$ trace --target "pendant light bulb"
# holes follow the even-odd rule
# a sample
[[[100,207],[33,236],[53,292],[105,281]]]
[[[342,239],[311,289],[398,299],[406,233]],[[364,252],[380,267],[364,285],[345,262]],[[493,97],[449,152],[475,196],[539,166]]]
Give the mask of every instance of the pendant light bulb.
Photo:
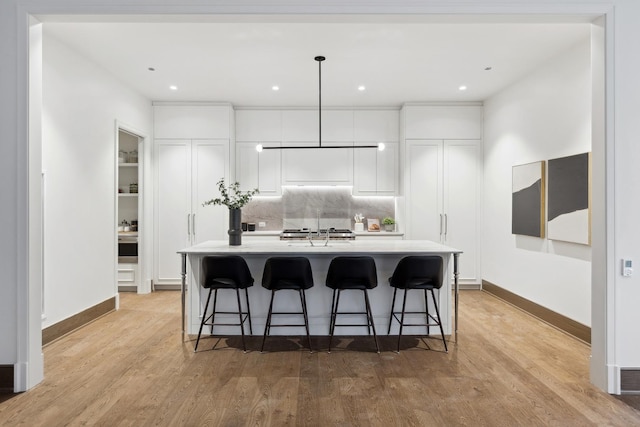
[[[263,146],[262,144],[258,144],[256,147],[256,151],[258,152],[262,152],[263,150]]]
[[[378,145],[378,150],[380,151],[384,151],[385,147],[385,144],[383,142],[379,142]]]

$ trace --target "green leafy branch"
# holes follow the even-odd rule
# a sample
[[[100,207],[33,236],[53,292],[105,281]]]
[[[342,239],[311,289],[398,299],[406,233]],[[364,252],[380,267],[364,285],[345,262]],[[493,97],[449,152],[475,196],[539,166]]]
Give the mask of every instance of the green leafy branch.
[[[248,203],[255,194],[259,193],[258,188],[244,192],[240,191],[240,184],[237,182],[230,184],[227,188],[224,178],[221,178],[217,183],[221,197],[209,200],[204,202],[202,206],[215,205],[224,205],[231,209],[239,209]]]

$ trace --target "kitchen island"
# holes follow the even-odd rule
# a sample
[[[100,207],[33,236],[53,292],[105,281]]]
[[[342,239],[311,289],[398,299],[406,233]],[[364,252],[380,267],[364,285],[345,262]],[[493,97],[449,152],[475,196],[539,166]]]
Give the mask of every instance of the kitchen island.
[[[239,246],[230,246],[226,240],[206,242],[178,251],[182,259],[182,333],[197,334],[203,312],[207,291],[200,286],[201,262],[203,257],[211,255],[240,255],[246,260],[255,282],[249,291],[254,336],[263,334],[269,302],[270,292],[261,287],[262,273],[266,259],[273,256],[305,256],[311,261],[315,286],[307,291],[307,300],[311,335],[328,335],[332,295],[332,290],[325,286],[326,275],[331,259],[337,256],[357,256],[368,255],[375,259],[379,286],[369,292],[375,325],[379,334],[386,334],[393,292],[388,282],[400,258],[409,255],[438,255],[443,257],[445,282],[439,293],[439,308],[445,334],[452,334],[452,298],[451,285],[454,284],[454,330],[457,330],[458,274],[458,256],[462,251],[430,241],[420,240],[355,240],[351,241],[329,240],[326,246],[324,240],[315,240],[312,247],[309,241],[248,241]],[[297,292],[285,292],[276,299],[273,310],[288,311],[299,311],[299,301]],[[363,303],[360,291],[352,291],[344,294],[341,301],[340,311],[362,311]],[[218,298],[219,307],[237,308],[234,292],[221,292]],[[366,328],[354,327],[336,328],[336,335],[366,335]],[[407,310],[424,306],[424,300],[417,291],[411,291],[416,294],[408,302]],[[275,328],[272,333],[284,335],[301,335],[305,332],[299,328]],[[223,327],[213,330],[216,335],[240,335],[239,327]],[[298,317],[280,316],[278,323],[300,323]],[[425,327],[405,327],[405,333],[425,334]],[[345,323],[360,323],[365,320],[355,315],[352,321],[345,316]],[[390,333],[397,333],[397,322]]]

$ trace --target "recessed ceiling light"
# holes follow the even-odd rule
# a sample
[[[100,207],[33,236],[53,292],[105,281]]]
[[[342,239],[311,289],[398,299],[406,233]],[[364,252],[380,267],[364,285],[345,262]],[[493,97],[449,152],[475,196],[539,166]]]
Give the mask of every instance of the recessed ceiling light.
[[[178,87],[174,85],[170,85],[172,86],[169,86],[169,89],[173,91],[175,91],[179,88]]]
[[[366,89],[367,88],[363,85],[359,85],[361,86],[358,86],[358,90],[361,91],[365,91]]]
[[[483,69],[486,71],[491,71],[492,69],[492,67],[490,66],[486,67]]]
[[[275,85],[273,87],[272,85],[272,90],[275,91],[279,91],[279,86]]]
[[[155,68],[153,67],[148,67],[148,70],[151,71],[155,71]]]
[[[467,90],[467,86],[463,85],[459,86],[459,91],[463,91]]]

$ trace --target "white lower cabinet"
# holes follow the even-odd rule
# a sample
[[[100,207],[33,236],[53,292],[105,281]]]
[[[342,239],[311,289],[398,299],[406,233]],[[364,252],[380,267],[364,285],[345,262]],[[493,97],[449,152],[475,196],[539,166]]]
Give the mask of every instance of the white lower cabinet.
[[[220,196],[216,183],[223,177],[229,185],[229,140],[156,140],[154,150],[155,163],[154,260],[154,285],[179,284],[181,280],[181,260],[175,251],[207,240],[227,238],[228,220],[228,209],[224,206],[201,206],[205,201]]]
[[[405,150],[405,177],[406,219],[405,238],[433,240],[464,251],[460,258],[460,283],[480,283],[480,197],[482,173],[481,166],[481,142],[477,140],[407,140]]]
[[[118,289],[121,291],[136,291],[139,284],[139,269],[138,264],[132,263],[119,263],[118,266],[117,271]]]

